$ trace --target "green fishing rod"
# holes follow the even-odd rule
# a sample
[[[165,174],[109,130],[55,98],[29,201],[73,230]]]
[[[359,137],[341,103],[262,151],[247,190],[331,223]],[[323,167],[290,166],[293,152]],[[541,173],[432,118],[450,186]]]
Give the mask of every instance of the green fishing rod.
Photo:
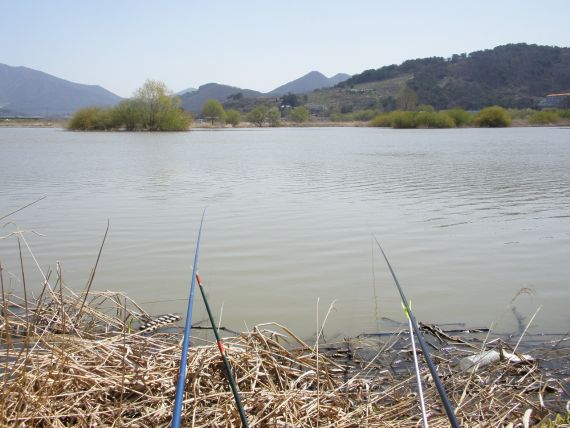
[[[425,359],[445,409],[447,415],[452,427],[455,428],[459,428],[460,426],[458,422],[452,405],[442,384],[432,360],[427,346],[408,303],[408,301],[387,257],[380,244],[376,238],[374,238],[385,260],[399,292],[401,299],[413,328],[423,353]]]
[[[212,315],[210,307],[204,290],[200,276],[196,272],[196,278],[201,294],[203,298],[210,322],[216,338],[218,348],[222,357],[226,372],[230,385],[239,413],[243,428],[248,428],[248,423],[240,397],[238,389],[230,368],[229,362],[225,354],[223,343],[219,335],[219,333]]]

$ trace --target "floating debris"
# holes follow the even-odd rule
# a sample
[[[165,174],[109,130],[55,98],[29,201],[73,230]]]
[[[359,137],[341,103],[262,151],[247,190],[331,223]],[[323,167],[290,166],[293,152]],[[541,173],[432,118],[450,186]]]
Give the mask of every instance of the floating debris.
[[[178,322],[180,319],[180,315],[170,314],[160,316],[151,320],[140,325],[139,330],[149,332],[153,332],[157,330],[162,327]]]

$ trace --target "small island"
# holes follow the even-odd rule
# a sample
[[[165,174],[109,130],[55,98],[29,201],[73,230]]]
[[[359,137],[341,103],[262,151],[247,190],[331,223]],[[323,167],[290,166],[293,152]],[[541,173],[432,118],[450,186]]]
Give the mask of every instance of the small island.
[[[191,115],[180,108],[179,98],[172,96],[164,83],[151,80],[147,80],[142,87],[137,90],[132,98],[121,101],[117,106],[108,108],[90,107],[78,110],[71,119],[68,125],[68,129],[85,131],[94,130],[116,130],[123,129],[129,131],[183,131],[188,129],[192,120]]]

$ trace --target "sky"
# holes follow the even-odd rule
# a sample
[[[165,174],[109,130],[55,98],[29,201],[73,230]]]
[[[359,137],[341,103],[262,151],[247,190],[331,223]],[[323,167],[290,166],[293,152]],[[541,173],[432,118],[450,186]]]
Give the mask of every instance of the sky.
[[[99,0],[95,1],[67,0],[0,0],[0,63],[36,69],[73,82],[99,85],[123,97],[128,97],[148,79],[163,81],[173,92],[214,82],[267,92],[312,70],[318,70],[329,77],[340,72],[354,74],[391,64],[398,64],[408,59],[436,56],[449,57],[453,54],[492,48],[499,45],[522,42],[543,45],[570,46],[570,1],[480,0],[476,2],[411,0],[403,2],[376,0],[297,0],[275,1],[241,0],[195,1]]]

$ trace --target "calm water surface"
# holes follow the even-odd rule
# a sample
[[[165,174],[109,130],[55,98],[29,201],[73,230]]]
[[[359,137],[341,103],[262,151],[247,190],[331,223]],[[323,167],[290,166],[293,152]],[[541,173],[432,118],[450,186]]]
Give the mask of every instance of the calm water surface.
[[[373,235],[381,241],[420,320],[431,322],[463,322],[471,326],[487,326],[495,320],[502,331],[515,331],[518,325],[508,304],[523,286],[534,291],[516,298],[519,313],[529,319],[538,306],[543,305],[533,324],[536,331],[567,331],[570,327],[570,129],[538,128],[437,130],[329,129],[282,129],[199,131],[177,134],[73,133],[55,129],[0,129],[0,216],[46,194],[48,198],[8,218],[20,227],[43,235],[25,235],[43,269],[61,260],[67,285],[82,289],[95,259],[109,217],[111,227],[93,288],[125,291],[152,313],[185,312],[197,229],[202,210],[207,207],[199,268],[217,314],[223,304],[223,325],[239,330],[267,321],[283,322],[304,337],[316,331],[317,301],[321,321],[332,301],[336,301],[325,331],[331,336],[392,329],[405,320],[394,286],[373,242]],[[5,285],[18,290],[17,243],[13,237],[0,240],[0,260],[5,267]],[[30,256],[25,256],[29,282],[38,291],[39,278]],[[202,302],[197,298],[194,320],[205,319]],[[9,223],[0,232],[6,236],[17,227]]]

